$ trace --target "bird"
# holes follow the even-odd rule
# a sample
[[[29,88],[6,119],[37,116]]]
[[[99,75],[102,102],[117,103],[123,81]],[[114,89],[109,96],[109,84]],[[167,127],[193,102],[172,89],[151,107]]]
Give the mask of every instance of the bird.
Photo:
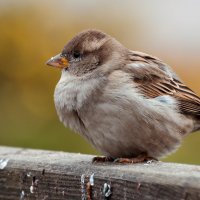
[[[133,51],[127,48],[113,37],[99,30],[93,29],[89,29],[81,32],[76,35],[66,44],[61,52],[47,61],[46,64],[61,69],[61,77],[55,88],[54,96],[54,100],[57,113],[60,120],[63,124],[81,135],[92,144],[94,148],[100,152],[103,156],[94,157],[94,161],[112,161],[122,163],[134,163],[143,162],[153,159],[157,160],[174,152],[180,147],[182,141],[185,136],[193,132],[200,130],[200,100],[199,96],[182,82],[182,81],[168,65],[158,58],[138,51]]]

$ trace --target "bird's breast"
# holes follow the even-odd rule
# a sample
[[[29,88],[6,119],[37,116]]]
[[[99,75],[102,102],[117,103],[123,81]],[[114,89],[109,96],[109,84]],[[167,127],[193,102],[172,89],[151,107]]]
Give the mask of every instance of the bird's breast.
[[[79,111],[85,109],[90,103],[94,96],[98,96],[94,93],[97,92],[97,91],[101,84],[99,79],[94,79],[90,78],[90,79],[82,77],[79,77],[68,74],[62,74],[61,78],[56,86],[54,94],[54,100],[57,113],[61,122],[67,127],[69,127],[75,131],[83,134],[83,131],[84,125],[82,121],[80,114],[79,116]]]
[[[54,94],[54,99],[56,106],[57,107],[61,109],[64,107],[70,111],[71,110],[79,110],[92,94],[95,91],[99,84],[99,80],[97,79],[92,78],[90,79],[86,77],[79,77],[71,75],[66,73],[67,74],[62,74],[61,78],[56,86]]]

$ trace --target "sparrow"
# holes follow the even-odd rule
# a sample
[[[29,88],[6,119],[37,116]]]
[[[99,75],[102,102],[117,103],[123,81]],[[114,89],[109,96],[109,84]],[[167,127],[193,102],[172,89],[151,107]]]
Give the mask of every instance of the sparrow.
[[[49,65],[61,69],[61,77],[56,86],[54,96],[55,105],[60,121],[66,126],[85,137],[95,148],[105,156],[102,160],[114,160],[123,163],[127,162],[132,163],[142,162],[152,158],[158,159],[175,151],[180,145],[183,138],[190,133],[195,131],[200,130],[200,99],[191,89],[186,86],[167,64],[155,57],[141,52],[129,50],[114,38],[107,34],[97,30],[89,29],[78,34],[65,45],[63,51],[46,62]],[[94,160],[101,160],[100,157],[96,157]]]

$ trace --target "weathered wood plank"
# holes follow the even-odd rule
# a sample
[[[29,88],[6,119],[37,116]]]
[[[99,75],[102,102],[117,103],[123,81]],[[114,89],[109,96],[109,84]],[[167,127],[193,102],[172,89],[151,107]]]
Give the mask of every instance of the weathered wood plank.
[[[94,183],[91,189],[91,199],[108,199],[120,200],[124,199],[155,200],[200,200],[200,166],[176,164],[172,163],[165,163],[159,162],[148,164],[123,165],[119,164],[91,164],[92,156],[88,155],[66,153],[62,152],[45,151],[15,148],[0,147],[0,199],[4,200],[13,199],[29,200],[42,199],[40,200],[88,199],[87,182]],[[110,185],[112,194],[107,198],[104,195],[109,193],[109,187]],[[108,184],[107,191],[103,191],[105,183]]]

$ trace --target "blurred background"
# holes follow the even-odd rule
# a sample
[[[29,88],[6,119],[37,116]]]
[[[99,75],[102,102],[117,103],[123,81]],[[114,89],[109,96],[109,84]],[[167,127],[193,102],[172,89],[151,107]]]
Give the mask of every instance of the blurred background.
[[[0,145],[34,148],[94,154],[98,153],[80,136],[65,128],[59,121],[54,107],[53,96],[54,88],[60,77],[60,71],[56,69],[45,66],[45,62],[54,55],[60,52],[64,45],[68,41],[78,32],[84,29],[91,28],[95,28],[100,29],[115,37],[127,47],[131,49],[145,52],[156,56],[168,63],[180,76],[184,82],[196,92],[200,95],[200,21],[199,23],[200,15],[199,9],[200,5],[200,1],[196,0],[179,0],[175,1],[171,0],[166,1],[154,0],[149,1],[141,0],[125,1],[113,0],[83,0],[61,0],[57,1],[51,0],[17,0],[0,0]],[[195,133],[186,137],[181,148],[175,153],[163,160],[165,161],[200,164],[200,133]]]

